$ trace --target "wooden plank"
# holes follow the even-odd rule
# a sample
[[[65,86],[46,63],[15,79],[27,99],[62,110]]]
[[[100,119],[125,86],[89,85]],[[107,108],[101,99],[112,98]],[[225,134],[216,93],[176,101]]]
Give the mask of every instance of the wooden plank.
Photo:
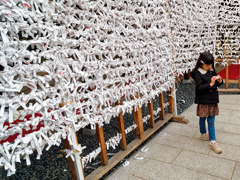
[[[167,91],[167,98],[169,103],[168,108],[168,113],[173,113],[174,111],[174,100],[172,96],[172,93],[173,91],[171,87],[169,91]]]
[[[120,112],[118,117],[117,119],[119,132],[121,133],[122,137],[120,141],[121,149],[124,150],[127,148],[126,134],[125,132],[124,121],[122,112]],[[116,105],[121,105],[121,101],[120,100],[116,102]]]
[[[219,92],[240,92],[240,89],[218,89]]]
[[[229,85],[230,83],[237,84],[239,83],[239,78],[238,80],[234,80],[230,79],[228,81]],[[225,79],[224,78],[224,80],[225,80]]]
[[[165,118],[164,105],[163,93],[160,93],[159,96],[159,105],[161,109],[160,114],[160,120],[163,120]]]
[[[237,83],[238,85],[239,81],[240,80],[229,80],[228,83]]]
[[[101,162],[102,165],[106,165],[108,162],[107,153],[105,141],[104,136],[103,129],[102,125],[100,128],[98,124],[96,124],[96,132],[98,143],[100,144],[101,150],[100,154]]]
[[[154,120],[153,107],[153,101],[151,98],[151,102],[148,102],[148,108],[150,116],[150,127],[153,128],[155,123]]]
[[[232,62],[239,61],[239,59],[238,59],[229,59],[229,61],[234,61]],[[215,59],[216,62],[220,62],[224,60],[222,59]]]
[[[189,122],[189,120],[185,119],[184,116],[174,115],[172,118],[172,120],[176,121],[183,124],[188,124]]]
[[[145,131],[144,136],[142,139],[136,139],[134,140],[128,145],[126,150],[124,151],[120,151],[114,155],[114,156],[109,159],[109,163],[105,166],[100,166],[89,175],[86,178],[86,180],[99,179],[110,170],[123,159],[140,145],[152,135],[160,128],[166,123],[173,117],[173,114],[168,114],[164,117],[166,118],[162,121],[159,121],[156,123],[154,128],[149,129]]]
[[[216,62],[220,62],[224,60],[222,59],[215,59]]]
[[[142,116],[142,112],[140,107],[138,105],[137,107],[137,112],[136,110],[135,112],[133,108],[133,112],[134,121],[137,126],[137,128],[135,129],[137,137],[141,139],[142,137],[143,139],[144,133],[143,123]],[[139,98],[138,93],[136,93],[136,98]]]

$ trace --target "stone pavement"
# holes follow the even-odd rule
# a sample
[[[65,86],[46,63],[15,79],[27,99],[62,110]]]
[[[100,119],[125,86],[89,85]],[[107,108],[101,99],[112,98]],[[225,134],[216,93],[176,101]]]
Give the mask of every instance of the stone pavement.
[[[139,150],[132,156],[128,159],[129,165],[125,167],[121,166],[105,179],[110,180],[154,180],[156,179],[163,180],[220,180],[225,179],[240,180],[240,95],[220,95],[220,101],[219,105],[220,113],[215,119],[216,139],[223,151],[223,154],[215,154],[208,146],[209,141],[203,141],[199,139],[200,135],[198,122],[198,118],[196,115],[196,104],[192,105],[181,114],[190,122],[187,124],[183,124],[172,122],[168,125],[154,137],[145,145],[148,150],[147,152],[142,152]],[[138,153],[138,157],[146,157],[140,160],[133,159]]]

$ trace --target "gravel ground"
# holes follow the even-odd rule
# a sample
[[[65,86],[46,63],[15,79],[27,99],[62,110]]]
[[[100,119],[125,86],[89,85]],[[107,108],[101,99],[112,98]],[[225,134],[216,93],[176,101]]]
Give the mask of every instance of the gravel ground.
[[[7,178],[7,171],[0,167],[0,179],[3,180],[29,180],[51,180],[57,179],[62,180],[70,179],[70,175],[68,169],[68,165],[63,153],[59,151],[64,149],[63,142],[59,147],[55,146],[51,147],[49,151],[44,151],[40,161],[36,159],[36,152],[30,156],[31,161],[32,165],[28,166],[23,158],[22,163],[17,163],[16,166],[17,172],[13,175]],[[185,110],[194,103],[194,88],[195,84],[193,82],[186,84],[180,83],[176,84],[177,94],[177,102],[178,114],[182,113]],[[96,136],[86,136],[82,135],[82,129],[77,134],[79,143],[83,146],[88,146],[83,152],[81,156],[83,157],[90,153],[98,147]],[[110,138],[116,135],[118,131],[117,120],[116,118],[112,118],[111,123],[103,125],[105,139],[106,141]],[[85,176],[89,175],[90,173],[100,165],[100,158],[98,157],[89,164],[87,164],[84,170]],[[124,118],[125,128],[133,124],[133,115],[125,113]],[[136,138],[135,131],[131,131],[127,136],[127,143],[129,143]],[[114,153],[116,153],[121,150],[119,145],[115,149],[111,148],[108,151],[108,155],[109,159]],[[143,105],[142,108],[142,113],[143,117],[148,116],[148,110],[147,106]],[[158,98],[157,96],[153,101],[155,110],[159,107]],[[103,180],[109,174],[118,166],[122,164],[121,162],[102,178]],[[144,130],[149,129],[149,123],[144,123]],[[147,140],[138,148],[140,148],[149,140]],[[166,101],[166,94],[164,94],[165,103]],[[163,127],[152,136],[156,135]],[[126,157],[127,159],[132,153]],[[157,122],[157,117],[155,117],[155,118]],[[169,121],[166,125],[170,123]],[[167,111],[167,109],[164,110]]]

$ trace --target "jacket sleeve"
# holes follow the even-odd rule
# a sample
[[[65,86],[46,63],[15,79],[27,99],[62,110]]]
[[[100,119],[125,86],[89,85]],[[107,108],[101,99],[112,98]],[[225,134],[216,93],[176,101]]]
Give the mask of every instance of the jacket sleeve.
[[[216,83],[215,82],[216,86],[219,86],[223,84],[224,83],[223,78],[221,83],[220,84],[217,80]]]
[[[204,92],[202,91],[210,90],[211,89],[210,84],[211,83],[203,83],[203,81],[200,75],[201,74],[197,74],[195,75],[196,89],[200,92]]]

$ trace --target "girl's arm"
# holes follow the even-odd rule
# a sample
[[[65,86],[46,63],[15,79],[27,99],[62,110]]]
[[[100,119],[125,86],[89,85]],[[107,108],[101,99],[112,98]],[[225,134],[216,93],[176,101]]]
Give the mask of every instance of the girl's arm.
[[[196,89],[199,91],[204,91],[212,89],[211,88],[210,83],[211,85],[211,82],[207,83],[203,83],[203,81],[200,75],[198,74],[195,75]]]
[[[217,79],[216,81],[216,85],[219,86],[223,84],[223,80],[221,76],[219,75],[218,74],[216,79]]]

